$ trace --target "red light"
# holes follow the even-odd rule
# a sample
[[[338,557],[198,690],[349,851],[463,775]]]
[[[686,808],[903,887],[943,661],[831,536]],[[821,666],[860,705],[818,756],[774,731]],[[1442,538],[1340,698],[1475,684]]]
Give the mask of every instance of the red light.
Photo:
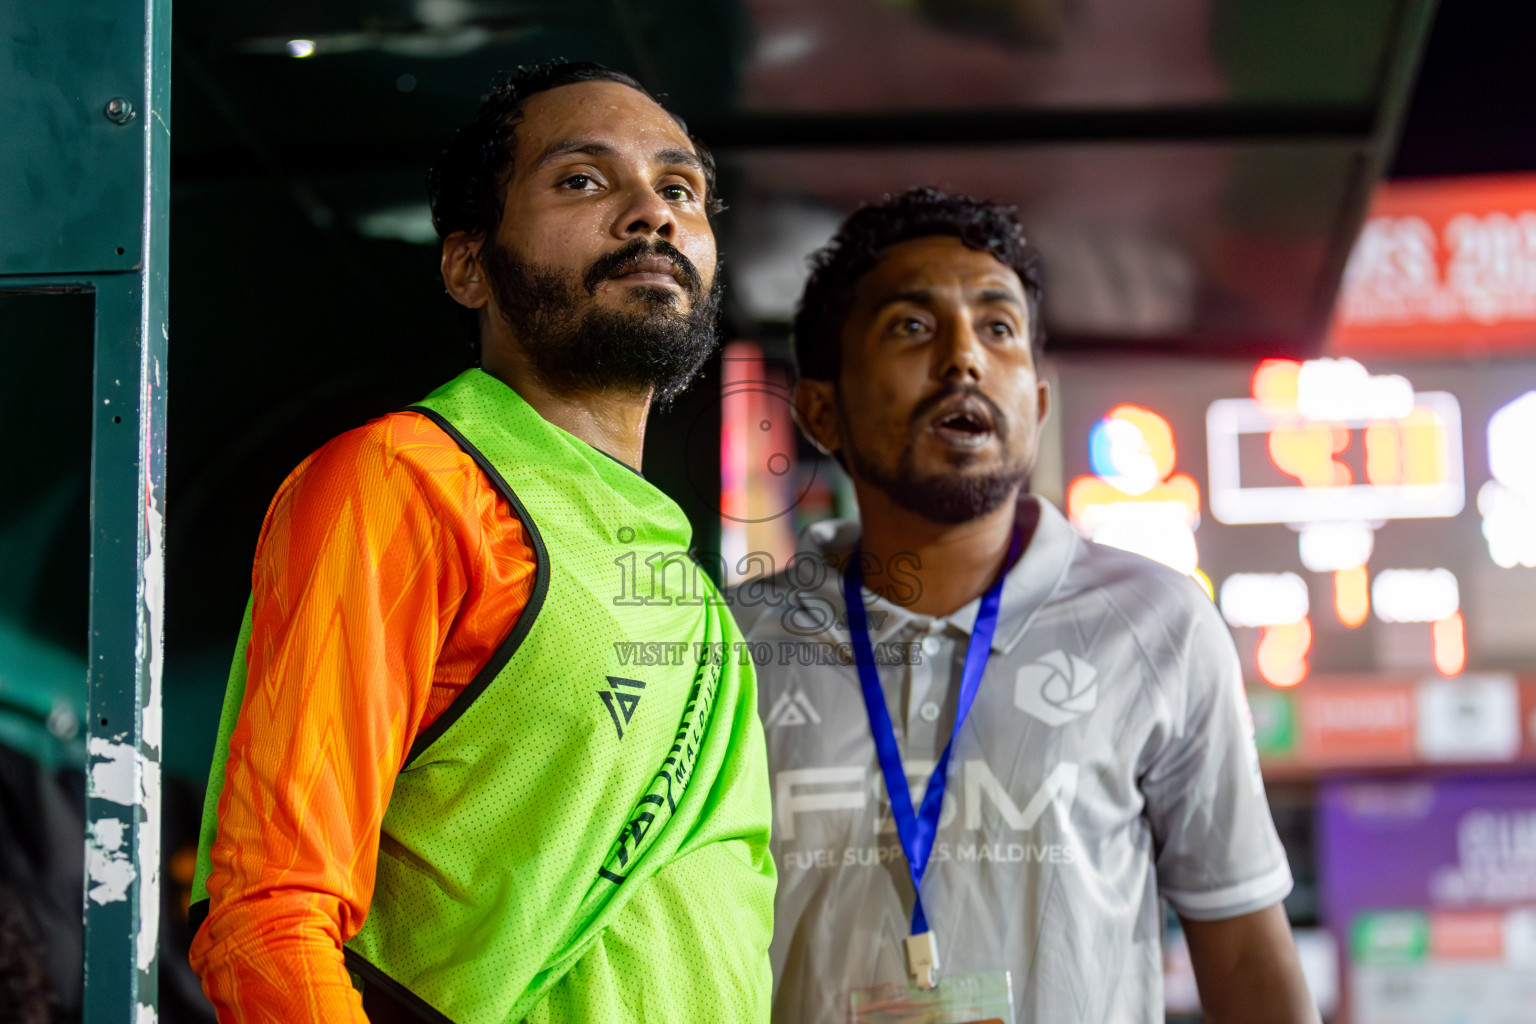
[[[1259,363],[1251,379],[1251,392],[1255,400],[1271,412],[1289,412],[1294,414],[1298,403],[1300,362],[1288,359],[1265,359]]]

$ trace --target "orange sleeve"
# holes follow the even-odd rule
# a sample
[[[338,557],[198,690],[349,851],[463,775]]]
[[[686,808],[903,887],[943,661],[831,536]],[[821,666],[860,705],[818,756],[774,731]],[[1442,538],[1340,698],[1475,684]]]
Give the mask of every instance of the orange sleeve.
[[[341,945],[360,929],[372,899],[382,818],[413,739],[456,697],[508,634],[532,591],[534,561],[519,520],[477,467],[430,419],[399,412],[334,439],[299,466],[278,491],[264,523],[253,570],[253,630],[247,652],[248,686],[230,748],[209,880],[210,911],[191,948],[191,961],[221,1022],[364,1022],[361,1004],[344,965]]]

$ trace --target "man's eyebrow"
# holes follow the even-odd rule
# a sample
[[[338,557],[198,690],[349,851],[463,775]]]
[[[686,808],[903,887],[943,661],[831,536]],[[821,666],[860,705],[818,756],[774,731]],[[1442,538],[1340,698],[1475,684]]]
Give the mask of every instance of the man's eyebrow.
[[[878,308],[883,309],[889,306],[904,302],[920,305],[926,305],[932,303],[932,293],[926,289],[910,289],[891,294],[881,301]]]
[[[540,155],[534,166],[539,167],[560,157],[575,154],[595,156],[614,156],[618,152],[612,145],[598,140],[576,137],[571,137],[554,142]],[[669,165],[682,165],[702,171],[702,161],[695,153],[679,148],[669,148],[657,152],[652,156],[656,162]]]
[[[582,154],[596,156],[613,156],[617,151],[610,145],[600,141],[577,137],[572,137],[557,141],[545,149],[533,166],[539,167],[558,157],[573,154]]]
[[[918,288],[900,291],[887,296],[879,305],[879,310],[893,305],[905,302],[917,305],[930,305],[934,301],[931,290]],[[983,302],[1004,302],[1017,306],[1021,309],[1027,309],[1026,304],[1010,290],[1003,288],[984,288],[979,292],[978,299]]]
[[[681,164],[702,172],[703,167],[702,162],[696,154],[687,150],[675,148],[660,150],[652,158],[659,163],[673,165]]]
[[[1024,308],[1026,304],[1010,290],[999,288],[988,288],[982,290],[979,297],[983,302],[1006,302]]]

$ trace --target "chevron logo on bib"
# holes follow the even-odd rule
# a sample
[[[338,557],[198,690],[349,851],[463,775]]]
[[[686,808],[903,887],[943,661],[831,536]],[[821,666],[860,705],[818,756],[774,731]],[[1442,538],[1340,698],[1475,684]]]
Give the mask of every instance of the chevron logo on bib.
[[[1015,703],[1018,708],[1050,726],[1060,726],[1095,709],[1097,701],[1097,670],[1083,658],[1058,650],[1045,655],[1036,662],[1019,668],[1016,679]]]
[[[644,690],[645,682],[618,677],[606,676],[607,681],[613,689],[597,691],[612,718],[619,740],[623,738],[623,727],[629,723],[641,698],[639,693],[625,692],[629,690]]]

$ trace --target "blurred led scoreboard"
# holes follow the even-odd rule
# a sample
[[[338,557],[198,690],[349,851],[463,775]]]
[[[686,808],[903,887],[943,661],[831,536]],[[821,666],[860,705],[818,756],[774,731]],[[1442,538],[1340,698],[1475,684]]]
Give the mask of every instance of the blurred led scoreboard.
[[[1219,605],[1236,638],[1249,680],[1285,689],[1322,675],[1349,682],[1427,679],[1536,669],[1536,367],[1536,361],[1363,363],[1347,357],[1250,363],[1101,358],[1058,361],[1065,510],[1079,530],[1096,541],[1137,551],[1196,578]]]
[[[1459,402],[1447,392],[1416,393],[1402,376],[1372,376],[1354,359],[1323,359],[1306,363],[1269,359],[1254,372],[1254,398],[1219,399],[1210,406],[1206,418],[1212,515],[1223,523],[1371,523],[1403,518],[1454,516],[1461,511],[1465,500]]]

